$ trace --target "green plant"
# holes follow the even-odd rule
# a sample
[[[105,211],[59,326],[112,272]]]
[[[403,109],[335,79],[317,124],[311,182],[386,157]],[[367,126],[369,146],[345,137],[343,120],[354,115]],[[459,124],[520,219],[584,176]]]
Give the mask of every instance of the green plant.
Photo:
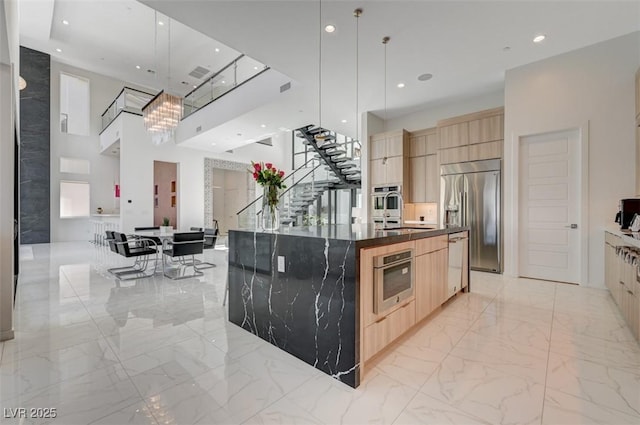
[[[166,226],[166,227],[170,226],[170,221],[168,217],[163,217],[162,226]]]
[[[321,216],[311,215],[303,215],[302,221],[302,225],[305,226],[321,226],[325,224],[324,221]]]

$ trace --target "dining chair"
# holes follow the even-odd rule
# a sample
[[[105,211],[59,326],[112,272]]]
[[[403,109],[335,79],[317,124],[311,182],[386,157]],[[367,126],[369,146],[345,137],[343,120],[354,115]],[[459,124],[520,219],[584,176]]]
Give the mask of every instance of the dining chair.
[[[196,231],[192,232],[182,232],[174,233],[172,240],[163,246],[163,272],[165,276],[173,280],[202,276],[203,274],[200,270],[200,265],[195,255],[203,253],[204,235],[204,231]],[[188,267],[193,267],[193,274],[183,274]],[[167,263],[172,266],[170,274],[167,269]],[[190,257],[190,261],[186,259]]]
[[[117,232],[113,232],[114,239],[113,244],[118,254],[127,258],[135,258],[134,264],[127,267],[122,267],[107,269],[112,274],[119,280],[131,280],[149,277],[153,276],[157,270],[158,256],[155,241],[145,238],[128,239],[124,233]],[[152,272],[147,272],[149,261],[151,255],[155,256],[154,266]]]

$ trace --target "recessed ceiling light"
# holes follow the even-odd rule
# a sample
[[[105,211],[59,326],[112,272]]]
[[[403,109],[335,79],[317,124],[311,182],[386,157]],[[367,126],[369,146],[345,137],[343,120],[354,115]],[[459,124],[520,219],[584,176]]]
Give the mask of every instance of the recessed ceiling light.
[[[261,128],[266,128],[266,124],[261,124],[261,126],[260,124]]]
[[[62,51],[62,49],[58,48],[54,49],[57,50],[55,51],[61,53]]]
[[[65,20],[62,20],[62,23],[65,25],[69,25],[69,21]]]
[[[348,120],[344,119],[340,121],[343,123],[347,123],[347,121]]]
[[[417,79],[420,81],[426,81],[430,80],[433,76],[433,75],[429,73],[425,73],[418,76]]]
[[[215,52],[220,52],[220,49],[219,48],[215,48]]]
[[[404,88],[405,86],[405,84],[403,83],[398,83],[397,86],[399,88]]]
[[[224,80],[221,81],[222,84],[226,84],[226,81]]]
[[[258,67],[256,66],[254,66],[254,70],[258,70]]]
[[[197,85],[193,85],[193,88],[197,88]]]
[[[165,25],[164,24],[164,22],[162,21],[158,21],[158,25],[161,26]]]
[[[134,66],[137,68],[135,69],[141,69],[141,66],[139,65]]]
[[[329,24],[330,25],[326,25],[325,28],[324,28],[327,33],[333,33],[336,29],[337,28],[333,25]]]
[[[216,146],[216,143],[214,142],[211,143],[212,146]]]
[[[539,43],[546,39],[546,36],[542,34],[533,38],[533,42],[535,43]]]

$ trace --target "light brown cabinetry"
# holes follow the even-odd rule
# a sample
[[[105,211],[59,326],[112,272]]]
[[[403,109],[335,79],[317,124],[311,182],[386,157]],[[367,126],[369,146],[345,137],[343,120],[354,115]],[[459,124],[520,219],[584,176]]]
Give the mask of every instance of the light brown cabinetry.
[[[415,302],[412,300],[405,303],[398,309],[369,326],[364,329],[364,361],[368,360],[400,336],[414,325],[416,320],[415,311]]]
[[[504,136],[504,108],[496,108],[475,113],[446,119],[438,122],[438,129],[440,140],[440,164],[445,164],[498,158],[502,158],[502,148]]]
[[[440,148],[449,148],[467,145],[469,142],[469,127],[468,122],[461,122],[453,124],[441,126],[438,122],[438,129],[440,136]]]
[[[416,269],[415,292],[416,306],[416,321],[420,321],[428,316],[446,301],[447,292],[448,252],[448,248],[444,248],[415,257]]]
[[[640,68],[636,71],[635,84],[635,101],[636,106],[635,110],[636,114],[636,194],[640,194]]]
[[[409,165],[408,156],[410,149],[408,132],[404,130],[396,131],[377,134],[370,137],[369,154],[369,173],[371,186],[382,185],[395,185],[399,184],[403,186],[403,194],[410,190]]]
[[[448,251],[448,234],[433,237],[360,250],[360,313],[361,333],[362,337],[360,342],[361,358],[365,362],[430,314],[446,301],[447,293]],[[377,314],[373,312],[374,300],[374,278],[373,261],[374,257],[409,249],[414,249],[413,271],[414,275],[414,295],[387,311]]]
[[[439,183],[439,167],[437,158],[438,136],[436,127],[412,133],[410,133],[410,154],[409,163],[411,187],[407,201],[413,203],[438,202],[439,195],[438,191]]]
[[[605,232],[605,283],[628,325],[635,338],[640,341],[640,285],[636,278],[638,262],[631,256],[618,256],[616,252],[618,251],[617,247],[624,246],[625,244],[622,238],[609,232]]]

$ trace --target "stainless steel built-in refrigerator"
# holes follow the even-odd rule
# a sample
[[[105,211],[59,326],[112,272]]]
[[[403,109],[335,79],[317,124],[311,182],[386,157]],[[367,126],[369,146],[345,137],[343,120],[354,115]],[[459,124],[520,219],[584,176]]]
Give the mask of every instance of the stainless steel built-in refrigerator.
[[[501,194],[500,159],[441,165],[441,220],[445,226],[470,226],[469,239],[470,269],[502,273],[502,248],[500,216]]]

